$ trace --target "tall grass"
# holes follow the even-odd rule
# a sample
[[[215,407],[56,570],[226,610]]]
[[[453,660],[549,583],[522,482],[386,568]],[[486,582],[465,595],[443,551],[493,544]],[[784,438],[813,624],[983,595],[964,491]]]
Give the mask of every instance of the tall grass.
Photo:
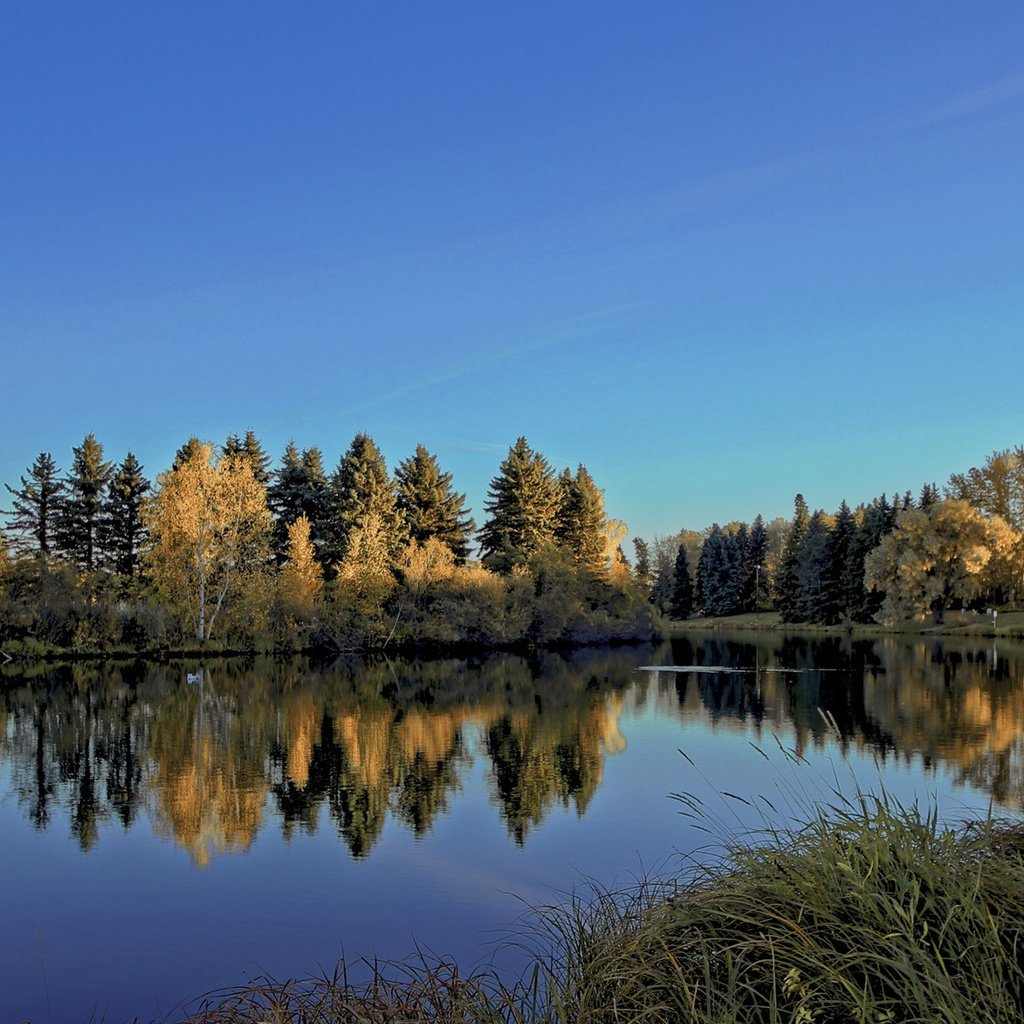
[[[718,861],[674,882],[640,884],[625,892],[596,894],[537,912],[532,937],[538,954],[530,971],[510,985],[488,970],[464,976],[454,964],[422,958],[413,963],[376,965],[369,982],[350,983],[343,965],[330,977],[278,983],[270,980],[208,1000],[190,1019],[196,1024],[342,1024],[395,1024],[567,1024],[748,1022],[752,1024],[874,1024],[884,1022],[1019,1022],[1024,1014],[1024,824],[988,822],[960,828],[944,827],[935,815],[905,808],[886,797],[859,796],[849,803],[824,809],[798,830],[776,833],[755,845],[735,842]]]

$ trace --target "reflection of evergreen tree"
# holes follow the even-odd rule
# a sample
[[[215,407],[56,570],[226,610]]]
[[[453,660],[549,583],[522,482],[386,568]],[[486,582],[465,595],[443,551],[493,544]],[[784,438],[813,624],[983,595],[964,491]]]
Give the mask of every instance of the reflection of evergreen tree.
[[[504,717],[488,729],[486,739],[488,754],[491,758],[493,775],[499,800],[510,832],[517,844],[523,845],[529,827],[540,820],[543,800],[527,770],[527,761],[521,737],[516,733],[508,717]]]
[[[535,714],[515,720],[506,714],[488,728],[486,738],[497,799],[511,835],[522,846],[530,829],[541,822],[549,806],[556,801],[567,807],[572,800],[580,814],[584,812],[599,783],[601,772],[600,732],[603,726],[603,701],[588,700],[584,709],[541,710],[543,701]]]
[[[431,759],[424,751],[416,751],[411,760],[405,765],[395,799],[395,807],[398,817],[413,829],[417,836],[425,834],[431,827],[438,814],[446,810],[448,793],[457,789],[459,782],[459,769],[463,759],[463,747],[461,734],[456,731],[451,747],[441,759]]]

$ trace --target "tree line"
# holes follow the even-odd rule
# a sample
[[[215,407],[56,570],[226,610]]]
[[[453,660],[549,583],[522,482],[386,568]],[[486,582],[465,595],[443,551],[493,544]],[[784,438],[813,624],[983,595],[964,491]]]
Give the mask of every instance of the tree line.
[[[422,444],[391,473],[371,436],[358,433],[329,474],[319,447],[300,450],[290,441],[276,467],[252,430],[216,446],[192,437],[177,451],[171,467],[150,480],[131,451],[115,466],[92,433],[73,449],[70,470],[62,474],[50,452],[41,452],[17,486],[5,485],[10,498],[0,562],[0,640],[78,648],[171,647],[214,639],[227,646],[324,646],[342,650],[403,643],[500,644],[578,642],[651,636],[653,611],[642,588],[637,586],[620,547],[627,527],[605,513],[603,494],[584,465],[558,473],[522,436],[510,448],[490,486],[479,530],[452,478]]]
[[[802,493],[796,495],[792,517],[766,523],[759,514],[751,524],[736,522],[647,541],[635,537],[635,577],[648,591],[653,602],[674,618],[685,619],[693,615],[726,616],[746,612],[777,611],[783,622],[829,624],[932,618],[941,623],[949,608],[983,609],[1019,605],[1024,595],[1024,446],[994,452],[982,466],[952,475],[943,489],[927,483],[916,497],[908,491],[890,500],[885,494],[851,508],[844,500],[835,512],[811,511]]]

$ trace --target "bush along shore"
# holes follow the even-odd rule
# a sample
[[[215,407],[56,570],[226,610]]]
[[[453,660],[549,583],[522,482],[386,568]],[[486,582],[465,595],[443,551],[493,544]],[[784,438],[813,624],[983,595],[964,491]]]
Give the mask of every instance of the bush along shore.
[[[194,1004],[190,1024],[268,1021],[319,1024],[350,1022],[502,1022],[508,1024],[602,1024],[614,1022],[818,1024],[1019,1022],[1024,993],[1024,824],[990,821],[955,827],[941,823],[935,814],[900,806],[889,798],[863,796],[817,811],[806,825],[731,843],[724,855],[676,880],[639,885],[629,892],[598,894],[537,912],[525,940],[535,952],[531,968],[511,984],[487,969],[467,974],[443,960],[373,966],[371,980],[353,984],[343,963],[331,976],[282,982],[267,979],[239,990],[211,995]]]

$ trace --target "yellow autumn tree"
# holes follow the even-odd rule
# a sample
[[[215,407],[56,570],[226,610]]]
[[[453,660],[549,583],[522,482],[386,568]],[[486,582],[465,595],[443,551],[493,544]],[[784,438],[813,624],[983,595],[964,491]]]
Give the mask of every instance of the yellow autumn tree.
[[[310,537],[311,525],[309,519],[303,514],[287,526],[288,546],[287,559],[281,570],[280,584],[283,601],[289,609],[306,616],[312,612],[313,604],[323,587],[323,572],[316,558]]]
[[[991,558],[991,527],[987,518],[961,499],[936,502],[925,508],[905,510],[898,516],[895,527],[865,559],[865,583],[871,589],[886,592],[878,619],[889,622],[904,618],[922,619],[931,613],[936,623],[942,622],[947,608],[954,599],[970,599],[982,584],[982,573]]]
[[[988,539],[991,556],[983,574],[982,586],[996,603],[1017,597],[1024,577],[1024,536],[998,515],[989,517]]]
[[[228,597],[256,584],[265,575],[271,524],[264,487],[254,478],[251,461],[244,455],[228,455],[215,460],[212,445],[192,440],[182,451],[174,467],[158,477],[158,491],[146,507],[146,524],[149,532],[148,569],[163,599],[190,623],[199,642],[209,639]]]

